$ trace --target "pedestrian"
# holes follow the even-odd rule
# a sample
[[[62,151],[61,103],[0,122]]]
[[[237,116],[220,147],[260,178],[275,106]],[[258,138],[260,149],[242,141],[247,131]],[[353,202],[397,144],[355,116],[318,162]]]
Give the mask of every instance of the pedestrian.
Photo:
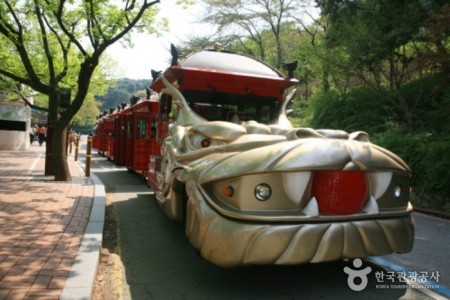
[[[46,128],[41,124],[38,129],[38,134],[39,144],[41,147],[43,143],[44,143],[46,139]]]

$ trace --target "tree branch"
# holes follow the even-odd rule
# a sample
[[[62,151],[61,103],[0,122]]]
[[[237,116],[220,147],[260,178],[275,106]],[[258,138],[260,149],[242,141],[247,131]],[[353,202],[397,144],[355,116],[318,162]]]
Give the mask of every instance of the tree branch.
[[[57,11],[53,11],[53,13],[57,22],[61,29],[66,35],[73,44],[75,44],[78,49],[84,57],[85,57],[89,56],[87,52],[75,36],[72,31],[68,30],[63,21],[64,16],[63,15],[64,6],[66,1],[67,0],[60,0],[60,2]],[[76,21],[74,24],[71,24],[72,29],[76,27],[77,23]]]
[[[45,55],[48,63],[50,80],[51,84],[54,84],[55,76],[55,67],[53,58],[50,51],[49,43],[48,41],[46,28],[43,20],[43,16],[45,12],[43,12],[43,8],[39,8],[39,0],[34,0],[35,9],[34,9],[38,22],[41,34],[41,38],[43,45]]]
[[[54,36],[57,40],[63,55],[63,67],[62,71],[58,74],[56,74],[56,68],[54,71],[54,78],[55,82],[58,82],[67,75],[68,65],[68,53],[71,45],[71,41],[69,38],[66,46],[61,38],[61,37],[56,30],[50,23],[47,18],[45,14],[42,17],[46,25],[53,34]],[[74,27],[72,27],[72,34],[74,31]]]
[[[9,78],[15,81],[19,82],[28,86],[29,86],[32,84],[30,80],[26,78],[18,76],[15,74],[2,69],[0,69],[0,75],[4,75],[4,76]]]
[[[32,104],[24,94],[19,91],[14,91],[14,93],[18,94],[22,99],[23,100],[30,106],[30,108],[38,110],[47,112],[49,111],[48,108],[41,107],[36,105]]]
[[[23,33],[22,26],[13,6],[11,5],[9,1],[5,0],[9,11],[12,15],[16,23],[18,29],[16,29],[10,24],[0,22],[0,33],[4,35],[15,47],[21,59],[22,64],[26,72],[27,72],[28,78],[24,78],[10,72],[6,70],[0,70],[0,74],[2,74],[10,78],[27,85],[38,91],[43,93],[47,93],[49,87],[41,82],[35,71],[27,51],[24,45]],[[8,27],[3,27],[6,25]]]

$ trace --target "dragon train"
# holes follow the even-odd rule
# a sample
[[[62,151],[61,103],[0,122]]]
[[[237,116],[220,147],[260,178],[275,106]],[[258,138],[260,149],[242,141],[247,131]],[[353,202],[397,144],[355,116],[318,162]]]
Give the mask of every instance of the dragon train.
[[[148,184],[155,192],[156,201],[171,220],[184,220],[186,237],[203,258],[212,263],[224,267],[269,264],[285,265],[322,262],[408,252],[412,249],[414,238],[414,223],[411,215],[413,208],[409,200],[409,182],[411,171],[405,162],[393,153],[370,142],[368,134],[364,132],[349,132],[329,129],[294,128],[288,118],[288,105],[292,101],[298,81],[291,76],[296,64],[287,64],[288,77],[266,64],[250,57],[216,50],[202,50],[191,54],[179,62],[175,54],[170,67],[155,76],[146,98],[110,112],[99,119],[94,140],[94,147],[111,160],[145,176]]]

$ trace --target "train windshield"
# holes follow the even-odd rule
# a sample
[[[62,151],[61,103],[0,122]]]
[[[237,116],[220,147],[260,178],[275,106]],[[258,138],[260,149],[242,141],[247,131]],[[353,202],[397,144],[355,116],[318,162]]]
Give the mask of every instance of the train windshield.
[[[276,98],[272,98],[260,96],[223,93],[203,91],[186,90],[182,92],[190,106],[197,114],[210,121],[215,121],[219,120],[237,123],[253,120],[261,123],[270,124],[275,118],[279,108],[279,103]]]

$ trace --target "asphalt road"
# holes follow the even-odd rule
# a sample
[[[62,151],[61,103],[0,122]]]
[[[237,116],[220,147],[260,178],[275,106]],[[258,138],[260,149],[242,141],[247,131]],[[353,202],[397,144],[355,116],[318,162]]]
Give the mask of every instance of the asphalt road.
[[[422,216],[416,216],[416,248],[409,254],[387,256],[382,258],[382,262],[395,263],[394,269],[387,269],[364,259],[360,268],[354,266],[352,261],[343,261],[328,263],[293,266],[253,266],[230,269],[220,268],[203,260],[190,245],[184,235],[184,225],[180,222],[170,221],[158,206],[151,190],[137,174],[129,173],[125,168],[117,166],[94,153],[92,161],[92,172],[96,174],[104,184],[109,197],[113,200],[117,209],[121,246],[121,259],[125,270],[123,299],[291,299],[446,299],[435,292],[436,286],[429,290],[408,288],[407,283],[398,280],[398,276],[388,277],[405,270],[416,271],[440,271],[439,285],[448,282],[449,242],[449,223]],[[348,280],[353,270],[371,268],[367,277],[368,285],[361,291],[352,291]],[[79,159],[84,160],[82,145]],[[353,283],[358,284],[362,282],[356,279]],[[422,247],[430,245],[431,249]],[[403,269],[397,270],[398,265]]]
[[[415,227],[415,239],[413,251],[403,254],[394,254],[383,257],[385,260],[413,271],[421,273],[426,272],[429,274],[434,273],[439,273],[439,283],[444,286],[450,288],[450,221],[425,214],[414,213]]]

